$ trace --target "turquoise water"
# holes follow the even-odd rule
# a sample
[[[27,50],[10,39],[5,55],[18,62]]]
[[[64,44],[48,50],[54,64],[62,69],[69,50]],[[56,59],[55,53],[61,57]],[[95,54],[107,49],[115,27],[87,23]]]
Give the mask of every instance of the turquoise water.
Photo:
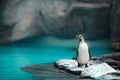
[[[33,76],[30,74],[20,70],[20,68],[24,66],[28,66],[32,64],[39,64],[51,62],[55,61],[62,58],[71,58],[75,56],[76,52],[74,49],[75,48],[76,48],[78,41],[77,39],[64,39],[53,37],[48,36],[44,37],[39,37],[31,38],[24,40],[19,41],[8,45],[0,45],[0,80],[34,80],[31,76]],[[91,53],[92,56],[99,56],[104,54],[112,52],[111,51],[110,47],[109,49],[110,43],[111,42],[107,39],[103,40],[89,41],[86,42],[88,43]]]

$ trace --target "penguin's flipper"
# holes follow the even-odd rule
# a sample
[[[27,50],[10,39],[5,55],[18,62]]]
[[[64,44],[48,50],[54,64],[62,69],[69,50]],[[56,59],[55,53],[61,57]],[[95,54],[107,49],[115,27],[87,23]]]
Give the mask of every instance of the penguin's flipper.
[[[77,46],[76,53],[76,58],[77,60],[78,52],[78,48]]]
[[[78,59],[74,57],[71,59],[75,60]]]
[[[90,61],[92,59],[90,50],[89,49],[89,53]]]

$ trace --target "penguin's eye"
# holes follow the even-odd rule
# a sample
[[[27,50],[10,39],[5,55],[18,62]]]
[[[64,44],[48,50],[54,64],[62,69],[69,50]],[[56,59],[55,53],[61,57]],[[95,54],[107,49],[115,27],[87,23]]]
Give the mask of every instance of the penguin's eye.
[[[81,38],[82,38],[82,36],[78,36]]]

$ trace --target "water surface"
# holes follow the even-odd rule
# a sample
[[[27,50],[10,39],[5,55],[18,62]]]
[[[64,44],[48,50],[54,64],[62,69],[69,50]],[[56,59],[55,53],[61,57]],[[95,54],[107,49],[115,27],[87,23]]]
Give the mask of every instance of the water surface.
[[[35,78],[33,78],[32,79],[31,74],[21,71],[20,68],[24,66],[28,66],[34,64],[40,64],[44,63],[53,62],[59,59],[69,58],[73,58],[76,54],[76,53],[75,49],[78,43],[78,40],[76,39],[66,39],[48,36],[44,36],[46,37],[36,37],[23,40],[19,41],[16,42],[8,45],[0,45],[0,80],[35,80]],[[103,40],[87,41],[88,44],[91,52],[92,57],[93,56],[99,56],[104,54],[109,53],[111,52],[110,45],[110,41],[109,39],[105,39]]]

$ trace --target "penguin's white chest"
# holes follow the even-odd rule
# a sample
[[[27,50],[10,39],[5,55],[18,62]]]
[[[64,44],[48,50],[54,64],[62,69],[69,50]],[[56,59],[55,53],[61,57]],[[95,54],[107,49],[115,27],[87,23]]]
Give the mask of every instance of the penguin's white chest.
[[[78,52],[77,61],[81,64],[87,64],[88,63],[90,58],[89,55],[88,45],[84,42],[85,43],[80,43],[78,48]]]

